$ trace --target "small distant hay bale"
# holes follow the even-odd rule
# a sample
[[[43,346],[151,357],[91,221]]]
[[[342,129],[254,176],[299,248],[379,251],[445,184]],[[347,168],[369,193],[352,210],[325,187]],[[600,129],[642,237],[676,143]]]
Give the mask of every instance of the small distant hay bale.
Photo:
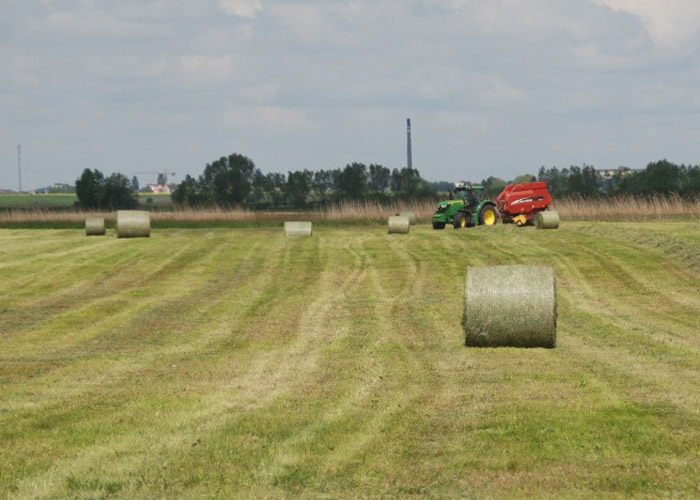
[[[399,216],[403,216],[408,218],[409,220],[409,224],[412,225],[416,225],[416,216],[414,212],[412,211],[404,211],[397,214]]]
[[[558,229],[560,220],[557,211],[543,211],[538,213],[534,217],[534,223],[537,229]]]
[[[410,221],[408,217],[404,216],[392,216],[388,218],[388,234],[408,234],[410,230]]]
[[[150,213],[147,211],[123,210],[117,212],[117,238],[124,238],[150,237],[150,232],[151,228],[150,223]]]
[[[106,235],[106,228],[104,218],[96,217],[88,217],[85,221],[85,230],[86,236],[101,235]]]
[[[464,329],[466,347],[538,347],[553,348],[556,344],[557,312],[555,275],[553,268],[546,266],[513,265],[509,266],[467,267],[466,289],[462,321]]]
[[[297,236],[308,237],[312,236],[312,222],[308,221],[288,221],[284,223],[284,228],[286,236]]]

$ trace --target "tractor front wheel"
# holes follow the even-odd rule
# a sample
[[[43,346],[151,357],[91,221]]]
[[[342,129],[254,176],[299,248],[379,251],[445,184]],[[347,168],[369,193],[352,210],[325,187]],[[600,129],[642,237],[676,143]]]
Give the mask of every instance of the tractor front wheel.
[[[445,227],[445,223],[443,222],[433,222],[432,225],[433,229],[438,230],[444,229]]]
[[[466,228],[468,224],[468,221],[467,216],[465,213],[460,211],[455,214],[453,222],[453,225],[455,229]]]

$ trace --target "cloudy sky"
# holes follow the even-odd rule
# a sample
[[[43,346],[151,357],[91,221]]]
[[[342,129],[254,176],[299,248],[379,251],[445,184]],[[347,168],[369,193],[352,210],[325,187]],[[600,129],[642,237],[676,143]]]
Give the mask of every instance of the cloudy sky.
[[[57,182],[72,183],[86,166],[111,173],[175,171],[174,181],[201,173],[206,163],[234,152],[249,156],[263,172],[337,168],[354,161],[398,167],[406,166],[406,117],[413,120],[413,165],[429,180],[479,180],[490,175],[508,178],[540,167],[591,164],[598,168],[641,167],[662,157],[678,163],[700,164],[700,2],[696,0],[473,0],[0,0],[0,188],[18,189],[17,145],[22,144],[23,188],[34,188]],[[155,174],[141,174],[141,182],[155,181]]]

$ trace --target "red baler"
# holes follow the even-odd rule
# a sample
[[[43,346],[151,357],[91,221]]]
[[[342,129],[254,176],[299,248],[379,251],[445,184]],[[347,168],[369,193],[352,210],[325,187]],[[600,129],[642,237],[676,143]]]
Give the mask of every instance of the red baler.
[[[552,203],[552,199],[551,195],[548,191],[546,182],[530,182],[512,185],[507,185],[497,198],[497,205],[502,221],[505,223],[513,222],[520,226],[526,225],[531,223],[532,219],[537,213],[548,209]]]

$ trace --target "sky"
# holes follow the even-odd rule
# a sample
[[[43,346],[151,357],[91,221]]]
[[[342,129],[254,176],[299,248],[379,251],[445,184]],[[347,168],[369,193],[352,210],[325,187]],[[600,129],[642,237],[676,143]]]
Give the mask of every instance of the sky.
[[[698,0],[269,0],[0,0],[0,188],[18,189],[18,148],[21,144],[22,183],[25,190],[60,182],[73,183],[85,167],[138,176],[141,183],[154,182],[158,172],[169,171],[174,182],[201,174],[206,164],[235,152],[249,157],[264,173],[341,168],[350,162],[377,163],[393,169],[406,166],[406,119],[411,117],[413,164],[427,180],[478,181],[492,175],[508,180],[522,173],[536,173],[541,166],[592,165],[597,168],[641,168],[658,159],[693,165],[700,163],[700,8]]]

